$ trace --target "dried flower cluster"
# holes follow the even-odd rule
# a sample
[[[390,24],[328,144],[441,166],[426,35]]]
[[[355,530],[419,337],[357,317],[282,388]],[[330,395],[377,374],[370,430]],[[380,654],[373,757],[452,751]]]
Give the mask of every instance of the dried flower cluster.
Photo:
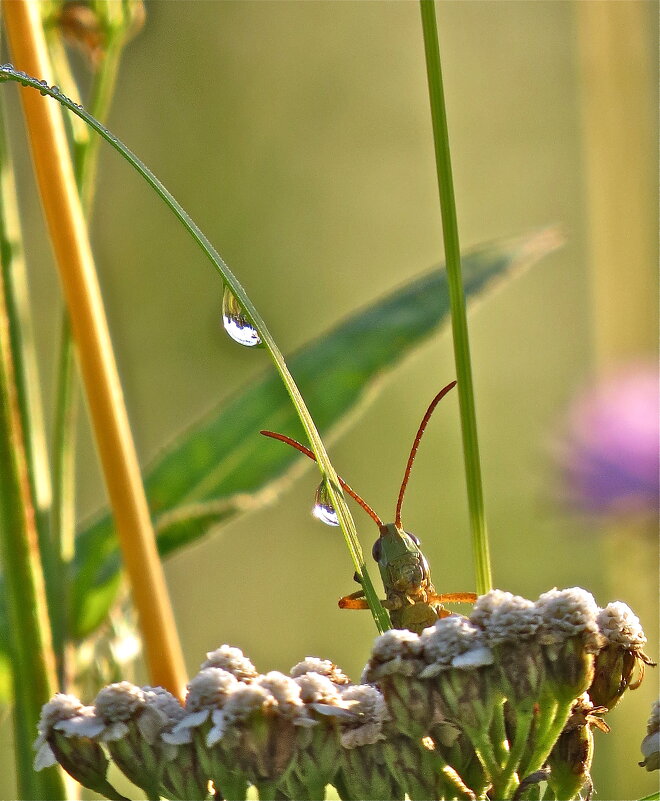
[[[588,591],[575,588],[549,591],[534,602],[497,590],[479,598],[469,619],[450,615],[418,634],[405,630],[391,630],[377,638],[360,684],[354,684],[330,661],[310,657],[293,667],[289,676],[274,671],[261,676],[240,650],[225,645],[210,654],[190,683],[184,707],[166,690],[122,682],[103,688],[90,708],[68,695],[56,695],[43,709],[37,744],[36,769],[59,762],[78,782],[111,798],[123,798],[105,779],[110,758],[150,798],[206,799],[215,787],[216,798],[245,799],[249,785],[256,785],[260,799],[322,799],[328,784],[334,785],[342,799],[476,799],[538,798],[538,783],[547,780],[554,798],[576,798],[584,785],[590,787],[589,771],[593,750],[592,728],[608,729],[601,716],[619,701],[625,689],[638,685],[647,659],[642,650],[646,640],[635,615],[620,601],[599,610]],[[645,751],[647,769],[653,769],[652,756]],[[632,679],[637,666],[640,678]]]

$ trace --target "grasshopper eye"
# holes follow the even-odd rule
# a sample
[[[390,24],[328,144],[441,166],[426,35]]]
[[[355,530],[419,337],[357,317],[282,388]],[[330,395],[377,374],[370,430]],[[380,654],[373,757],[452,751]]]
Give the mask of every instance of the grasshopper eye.
[[[410,532],[406,532],[410,538],[411,538],[415,545],[420,546],[421,542],[419,538],[414,534]]]
[[[380,562],[382,554],[381,540],[379,537],[375,542],[372,548],[372,554],[373,558],[376,562]]]

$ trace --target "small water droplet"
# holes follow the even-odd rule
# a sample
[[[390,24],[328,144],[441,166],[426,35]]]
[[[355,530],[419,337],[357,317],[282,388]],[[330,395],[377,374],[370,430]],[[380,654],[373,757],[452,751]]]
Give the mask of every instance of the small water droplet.
[[[229,287],[226,285],[223,296],[222,309],[224,327],[230,337],[240,344],[250,347],[261,345],[261,339],[258,333],[246,316],[240,304]]]
[[[337,513],[332,504],[326,483],[322,481],[317,488],[315,496],[315,503],[312,512],[313,515],[326,525],[333,526],[339,526]]]
[[[54,86],[50,87],[51,91],[56,94],[59,94],[61,90],[60,89],[58,85],[52,85]]]

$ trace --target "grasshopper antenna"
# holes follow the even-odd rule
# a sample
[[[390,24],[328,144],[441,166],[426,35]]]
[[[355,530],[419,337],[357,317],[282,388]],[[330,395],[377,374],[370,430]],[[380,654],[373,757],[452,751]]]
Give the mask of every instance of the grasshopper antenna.
[[[287,444],[304,454],[313,461],[316,461],[316,457],[310,449],[293,439],[285,435],[267,430],[261,430],[260,433],[267,437],[278,440]],[[338,479],[341,486],[363,509],[375,522],[379,528],[383,525],[381,520],[374,510],[338,475]]]
[[[433,412],[441,399],[456,385],[457,381],[452,381],[439,392],[431,402],[422,420],[412,446],[406,467],[397,502],[395,517],[395,524],[397,528],[401,528],[402,524],[401,517],[401,512],[403,500],[412,468],[422,436]]]

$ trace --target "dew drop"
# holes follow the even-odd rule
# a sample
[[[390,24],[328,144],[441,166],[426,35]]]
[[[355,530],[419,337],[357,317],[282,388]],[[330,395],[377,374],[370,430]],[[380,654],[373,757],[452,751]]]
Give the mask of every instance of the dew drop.
[[[329,493],[325,481],[322,481],[317,488],[315,496],[315,502],[312,513],[315,517],[325,524],[331,526],[339,526],[338,516],[336,511],[332,505]]]
[[[223,322],[224,328],[231,338],[240,344],[250,347],[261,345],[261,339],[258,333],[246,316],[240,304],[229,287],[227,285],[224,290],[222,306]]]

